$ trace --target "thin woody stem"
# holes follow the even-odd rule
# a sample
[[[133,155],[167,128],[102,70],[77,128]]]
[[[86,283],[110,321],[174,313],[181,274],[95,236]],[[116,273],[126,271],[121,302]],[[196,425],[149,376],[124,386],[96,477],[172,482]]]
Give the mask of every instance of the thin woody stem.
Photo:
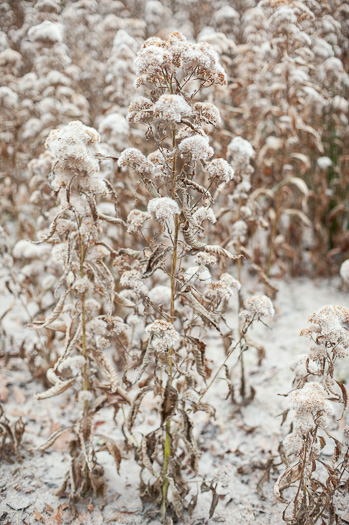
[[[170,418],[166,421],[166,432],[164,448],[163,482],[162,491],[162,497],[161,512],[162,520],[165,521],[167,508],[167,501],[169,481],[167,476],[169,460],[171,453],[171,421]],[[172,265],[170,278],[171,280],[171,296],[170,313],[173,324],[175,320],[175,308],[174,308],[176,288],[176,278],[175,280],[178,255],[179,216],[175,215],[174,235],[173,246]],[[175,201],[176,193],[176,156],[175,154],[172,162],[171,185],[171,198]],[[168,382],[170,386],[172,386],[173,376],[173,347],[170,347],[168,353]],[[172,128],[172,146],[174,150],[176,147],[176,140],[175,136],[176,130],[174,125]]]

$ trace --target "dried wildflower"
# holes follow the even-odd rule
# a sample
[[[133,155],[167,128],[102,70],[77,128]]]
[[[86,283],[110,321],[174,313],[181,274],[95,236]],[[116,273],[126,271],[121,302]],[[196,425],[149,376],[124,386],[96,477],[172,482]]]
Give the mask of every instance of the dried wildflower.
[[[103,350],[109,347],[111,343],[110,340],[100,335],[96,337],[95,342],[97,348]]]
[[[190,281],[195,281],[210,282],[211,280],[211,275],[209,269],[204,266],[200,265],[201,266],[194,266],[190,267],[186,270],[184,274],[184,278],[187,282]]]
[[[233,291],[227,283],[223,281],[216,281],[218,282],[213,282],[206,288],[205,293],[204,291],[206,297],[211,300],[217,300],[219,301],[223,299],[228,299],[233,295]]]
[[[127,231],[131,233],[131,232],[135,232],[139,230],[142,226],[145,221],[151,218],[151,216],[149,213],[141,211],[142,210],[133,209],[135,210],[131,210],[127,218],[127,224],[128,226]]]
[[[220,85],[225,85],[227,81],[226,73],[219,63],[219,57],[210,44],[205,42],[197,44],[191,45],[181,53],[181,58],[184,70],[189,71],[195,69],[197,70],[199,76],[204,78],[208,82]]]
[[[83,294],[93,288],[91,281],[89,280],[87,276],[81,277],[83,278],[78,279],[74,282],[73,289],[77,291],[79,294]]]
[[[235,161],[234,157],[241,157],[249,160],[254,157],[255,153],[253,148],[249,141],[246,140],[241,137],[235,137],[228,146],[228,153]]]
[[[154,107],[154,117],[160,117],[165,120],[181,122],[182,118],[190,116],[192,113],[192,109],[183,97],[179,95],[175,95],[165,94],[160,97],[156,103]]]
[[[248,229],[247,224],[242,220],[238,220],[233,224],[232,229],[232,235],[233,239],[242,243],[245,243]]]
[[[200,266],[207,266],[211,264],[215,264],[217,262],[217,258],[213,255],[209,253],[205,252],[198,252],[194,259],[194,263],[195,262]]]
[[[85,126],[79,121],[73,121],[61,129],[51,131],[45,143],[45,147],[51,151],[57,160],[55,164],[55,173],[57,174],[54,179],[53,185],[54,189],[58,189],[62,186],[67,186],[73,175],[77,175],[84,176],[96,173],[100,170],[96,156],[98,152],[96,144],[99,140],[99,134],[92,128]]]
[[[215,159],[207,164],[207,170],[212,178],[216,178],[220,181],[228,183],[234,179],[234,171],[227,161],[223,159]]]
[[[312,338],[312,332],[316,333],[316,340],[317,344],[333,347],[335,341],[335,345],[341,345],[345,350],[349,349],[349,332],[347,328],[347,324],[349,321],[349,311],[346,307],[332,305],[328,305],[321,308],[309,318],[309,322],[312,323],[310,329],[302,331],[301,334]]]
[[[227,283],[230,287],[235,288],[239,291],[241,287],[241,283],[236,279],[234,277],[227,273],[225,273],[220,276],[220,281]]]
[[[145,330],[152,338],[152,344],[155,349],[159,351],[165,351],[174,346],[179,339],[179,334],[175,329],[172,324],[162,320],[156,320],[151,324],[146,327]]]
[[[330,403],[326,401],[324,388],[318,383],[314,382],[310,382],[305,384],[303,388],[292,392],[289,396],[290,402],[290,406],[300,415],[309,413],[314,416],[324,415],[322,414],[330,415],[334,412]]]
[[[201,160],[206,161],[213,156],[214,152],[213,148],[209,146],[209,138],[204,136],[198,135],[194,135],[181,141],[179,145],[179,150],[182,156],[188,155],[194,160]]]
[[[172,199],[168,197],[163,197],[159,198],[155,198],[149,201],[148,205],[148,209],[149,213],[153,213],[160,222],[164,222],[172,220],[176,214],[179,214],[179,208],[177,203]]]
[[[152,118],[154,105],[151,100],[145,97],[136,97],[131,103],[129,107],[127,118],[129,122],[133,122],[136,124],[141,122],[145,122]]]
[[[269,297],[263,295],[258,296],[253,296],[248,299],[246,304],[247,310],[242,311],[240,315],[243,319],[250,320],[254,317],[260,319],[263,317],[274,317],[275,313],[273,305]]]
[[[133,169],[142,174],[151,174],[153,170],[153,166],[147,159],[138,149],[134,148],[126,148],[121,154],[118,161],[118,165],[123,168],[129,167]]]
[[[149,291],[149,298],[152,302],[166,306],[170,303],[171,297],[171,288],[167,286],[161,285],[157,285]]]
[[[137,293],[144,294],[146,295],[148,293],[148,289],[143,280],[142,279],[142,275],[139,271],[134,269],[134,270],[125,271],[121,276],[120,281],[121,285],[131,289]]]
[[[203,121],[216,127],[220,124],[221,120],[219,109],[213,104],[198,102],[194,104],[194,111]]]
[[[202,206],[195,211],[193,215],[193,218],[196,223],[200,225],[206,220],[207,220],[213,224],[217,223],[216,222],[216,218],[212,209],[213,208],[208,208]]]

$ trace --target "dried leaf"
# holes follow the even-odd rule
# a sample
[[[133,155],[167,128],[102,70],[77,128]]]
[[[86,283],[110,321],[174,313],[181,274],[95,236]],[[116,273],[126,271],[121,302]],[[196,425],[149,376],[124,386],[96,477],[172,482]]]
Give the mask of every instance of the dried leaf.
[[[50,398],[58,395],[64,392],[75,382],[75,378],[65,381],[60,381],[58,382],[52,387],[46,391],[40,394],[36,394],[35,397],[38,401],[39,400]]]
[[[173,507],[176,515],[180,521],[183,517],[183,509],[182,498],[180,494],[175,485],[174,479],[172,477],[168,476],[167,477],[171,491],[171,498]]]
[[[185,298],[185,299],[191,306],[195,312],[197,314],[201,317],[204,322],[209,324],[215,327],[220,334],[221,332],[219,325],[219,317],[215,314],[207,310],[198,300],[193,294],[191,289],[189,286],[185,291],[180,294]]]
[[[146,386],[140,390],[132,402],[128,416],[127,421],[127,428],[130,433],[137,415],[142,401],[144,397],[147,393],[148,392],[152,390],[152,387],[148,386]]]
[[[178,393],[176,389],[171,385],[170,385],[168,380],[165,390],[163,401],[161,409],[161,424],[167,421],[173,414],[176,408],[178,399]]]
[[[293,483],[300,479],[302,470],[300,462],[297,462],[296,464],[289,467],[280,475],[275,484],[274,489],[274,494],[277,500],[284,503],[288,503],[282,496],[282,491],[287,488]]]
[[[43,451],[47,450],[48,448],[54,444],[56,440],[66,432],[71,430],[73,428],[71,427],[67,427],[69,428],[60,429],[52,433],[46,441],[42,444],[38,446],[33,448],[32,450]]]
[[[122,455],[120,450],[117,446],[114,440],[111,438],[102,434],[95,434],[95,437],[100,438],[104,440],[108,451],[112,456],[114,459],[116,466],[116,468],[119,475],[120,473],[120,466],[122,458]]]
[[[162,267],[172,251],[172,247],[167,247],[157,246],[150,256],[148,260],[147,266],[144,273],[143,272],[142,278],[146,278],[151,276],[157,269]]]
[[[244,256],[241,254],[235,254],[235,255],[229,252],[229,251],[222,247],[217,245],[207,245],[202,249],[206,252],[210,253],[214,253],[215,255],[222,256],[229,258],[231,260],[236,260],[241,258]]]
[[[43,328],[49,325],[58,318],[61,313],[63,309],[65,300],[67,296],[70,292],[70,289],[67,289],[61,296],[59,300],[54,309],[50,315],[46,320],[41,322],[39,321],[34,321],[33,323],[26,325],[30,328],[37,329]]]

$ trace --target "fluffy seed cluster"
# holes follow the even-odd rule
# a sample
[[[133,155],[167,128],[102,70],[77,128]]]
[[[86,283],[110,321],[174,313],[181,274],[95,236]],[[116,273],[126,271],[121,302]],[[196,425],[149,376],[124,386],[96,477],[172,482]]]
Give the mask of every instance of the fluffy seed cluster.
[[[172,347],[178,341],[179,337],[179,333],[175,329],[171,323],[161,320],[156,320],[151,324],[146,327],[145,330],[152,338],[152,344],[155,349],[159,351],[165,351]]]
[[[204,103],[198,102],[194,104],[194,110],[200,120],[201,120],[216,127],[220,124],[221,120],[219,109],[213,104],[209,103]]]
[[[179,214],[179,208],[177,203],[172,199],[168,197],[162,197],[156,198],[150,200],[148,204],[148,212],[154,214],[157,220],[163,223],[167,221],[172,220],[176,214]]]
[[[186,138],[180,142],[179,146],[179,150],[182,156],[188,155],[193,160],[201,160],[206,161],[213,156],[214,152],[213,148],[209,144],[209,138],[206,136],[196,134],[196,135]]]
[[[205,252],[198,252],[195,257],[194,260],[199,266],[206,266],[217,263],[217,258],[212,254]]]
[[[142,210],[134,209],[128,214],[127,221],[127,231],[130,232],[135,232],[139,230],[142,226],[145,221],[151,218],[151,217],[150,213],[141,211]]]
[[[315,454],[318,454],[320,449],[316,438],[314,439],[309,433],[317,426],[322,428],[326,428],[328,424],[328,416],[333,414],[332,404],[326,400],[326,393],[322,385],[316,382],[307,382],[303,387],[292,392],[289,396],[290,407],[295,411],[295,420],[293,428],[293,432],[286,437],[283,444],[288,455],[294,455],[298,456],[306,442],[312,449]],[[304,440],[308,434],[309,439]]]
[[[342,306],[328,305],[323,307],[313,314],[309,319],[310,327],[301,331],[301,335],[308,337],[315,340],[320,352],[322,347],[325,346],[328,350],[331,349],[339,357],[343,357],[348,354],[349,344],[349,309]]]
[[[135,124],[145,122],[150,119],[153,115],[153,111],[154,105],[151,100],[145,97],[136,97],[131,103],[129,107],[127,118],[129,122],[134,122]]]
[[[194,212],[193,217],[194,221],[199,225],[201,225],[203,221],[207,220],[213,224],[216,223],[216,218],[212,209],[213,208],[207,208],[203,206],[199,208]]]
[[[225,272],[220,278],[219,281],[210,283],[210,284],[205,291],[205,296],[209,299],[215,301],[220,301],[223,299],[229,299],[233,294],[233,289],[240,290],[241,286],[240,282]]]
[[[209,43],[190,44],[182,34],[176,32],[171,34],[166,42],[156,37],[149,38],[144,44],[142,48],[137,55],[135,62],[137,77],[136,84],[137,86],[148,83],[153,84],[160,83],[167,77],[174,73],[178,78],[181,72],[183,77],[195,73],[194,77],[198,78],[203,82],[214,84],[222,85],[226,84],[226,75],[223,68],[219,63],[219,57]]]
[[[96,177],[96,173],[99,172],[99,164],[96,156],[98,153],[97,143],[99,140],[99,135],[95,129],[85,126],[79,121],[72,121],[66,126],[60,129],[52,130],[49,135],[44,146],[54,155],[54,167],[51,177],[51,186],[55,191],[59,191],[71,184],[72,190],[78,183],[82,189],[88,191],[92,189],[94,193],[105,193],[105,186],[102,180]],[[72,184],[73,176],[76,182]]]
[[[227,161],[223,159],[215,159],[207,164],[207,170],[211,177],[227,183],[234,179],[234,171]]]
[[[125,168],[129,167],[142,174],[151,174],[153,170],[153,166],[147,159],[139,149],[135,148],[126,148],[121,154],[118,161],[118,167]]]
[[[263,317],[274,317],[275,311],[272,302],[268,296],[262,295],[250,297],[247,301],[246,306],[246,310],[243,310],[240,314],[241,319],[246,322],[250,322],[254,318],[259,320]]]
[[[148,292],[147,286],[143,282],[141,273],[137,270],[133,269],[134,270],[128,270],[123,273],[120,279],[120,283],[121,285],[134,291],[137,293],[144,294],[146,295]]]
[[[238,220],[233,224],[231,232],[232,237],[235,241],[239,241],[243,244],[246,240],[248,229],[246,222],[242,220]]]
[[[153,302],[157,304],[168,305],[170,301],[171,297],[171,288],[168,286],[161,285],[157,285],[149,291],[149,299]]]
[[[183,97],[179,95],[164,94],[159,98],[154,107],[154,117],[160,117],[165,120],[173,121],[177,122],[181,122],[182,117],[189,117],[192,113],[192,109]]]

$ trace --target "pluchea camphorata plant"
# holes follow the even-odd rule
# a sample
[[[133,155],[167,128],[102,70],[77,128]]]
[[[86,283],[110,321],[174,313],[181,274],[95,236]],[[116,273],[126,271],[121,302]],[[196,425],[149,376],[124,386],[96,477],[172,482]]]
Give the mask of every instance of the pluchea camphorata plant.
[[[206,225],[217,222],[213,209],[215,189],[230,184],[234,177],[233,167],[223,158],[212,159],[214,151],[209,142],[208,134],[220,121],[219,109],[213,104],[200,101],[206,94],[206,88],[226,84],[226,76],[218,61],[218,56],[207,43],[191,44],[179,33],[173,33],[166,42],[154,37],[146,41],[136,58],[137,82],[150,95],[138,97],[131,102],[128,116],[129,122],[146,126],[146,137],[154,142],[157,149],[146,156],[137,148],[127,148],[121,154],[117,164],[124,170],[138,174],[135,197],[140,203],[148,194],[147,208],[130,210],[127,218],[128,232],[141,234],[145,245],[143,252],[132,247],[119,249],[120,285],[125,288],[120,295],[135,305],[134,312],[126,321],[142,334],[130,353],[131,360],[123,379],[130,385],[138,384],[140,388],[133,401],[128,418],[128,431],[132,431],[143,397],[150,393],[161,399],[160,424],[142,438],[137,457],[141,465],[141,498],[161,505],[161,519],[165,522],[173,516],[182,519],[184,510],[194,511],[198,496],[190,490],[187,478],[189,474],[197,475],[199,454],[193,434],[194,424],[192,414],[199,410],[212,411],[202,399],[234,350],[240,346],[249,326],[256,320],[273,312],[270,300],[264,296],[249,303],[244,320],[243,335],[234,339],[223,315],[226,304],[241,283],[226,271],[213,281],[209,270],[220,260],[230,261],[240,258],[219,245],[208,243],[205,239],[219,239]],[[227,357],[207,385],[209,371],[205,357],[205,338],[210,327],[221,335],[228,334],[230,341]],[[201,491],[212,490],[211,517],[218,500],[213,483],[205,484]],[[150,289],[150,280],[160,283]]]
[[[54,161],[49,179],[57,200],[57,207],[53,210],[54,218],[49,228],[42,232],[42,238],[34,243],[48,243],[52,245],[52,257],[61,265],[61,276],[56,283],[56,304],[48,317],[42,321],[36,320],[29,326],[37,330],[46,329],[64,334],[63,349],[53,367],[47,370],[47,379],[53,385],[48,390],[37,395],[37,399],[46,399],[60,394],[69,389],[78,399],[77,423],[68,429],[76,433],[71,445],[71,467],[59,492],[63,495],[69,486],[70,499],[75,499],[85,495],[91,490],[97,495],[104,494],[103,468],[98,465],[93,444],[93,416],[103,405],[108,393],[117,394],[123,403],[129,403],[128,395],[119,384],[114,367],[106,351],[111,338],[125,331],[126,327],[121,319],[113,314],[115,294],[115,281],[105,261],[114,251],[105,240],[105,224],[123,224],[122,219],[100,213],[97,202],[107,198],[115,202],[116,196],[109,182],[99,177],[99,167],[97,143],[99,139],[98,132],[75,120],[61,129],[52,131],[46,141],[46,146],[53,155]],[[115,443],[105,438],[107,447],[115,459],[118,468],[122,456]],[[46,450],[68,428],[64,428],[54,433],[37,449]],[[103,377],[108,379],[107,385],[103,384]]]
[[[323,523],[338,523],[340,514],[336,497],[338,493],[344,494],[349,478],[349,425],[345,426],[345,417],[348,406],[348,393],[346,387],[338,377],[335,366],[338,361],[349,357],[349,333],[347,327],[349,319],[349,310],[341,306],[328,305],[321,308],[309,318],[310,327],[301,330],[301,335],[309,338],[313,344],[308,355],[302,356],[294,368],[295,372],[294,389],[288,394],[289,404],[293,414],[292,431],[284,440],[280,448],[281,456],[287,467],[277,480],[274,491],[278,500],[287,504],[283,514],[284,521],[293,525]],[[339,404],[340,410],[336,410],[337,420],[332,417],[335,412],[335,403]],[[322,450],[326,445],[329,450],[323,455]],[[283,493],[287,488],[288,498],[284,498]]]

